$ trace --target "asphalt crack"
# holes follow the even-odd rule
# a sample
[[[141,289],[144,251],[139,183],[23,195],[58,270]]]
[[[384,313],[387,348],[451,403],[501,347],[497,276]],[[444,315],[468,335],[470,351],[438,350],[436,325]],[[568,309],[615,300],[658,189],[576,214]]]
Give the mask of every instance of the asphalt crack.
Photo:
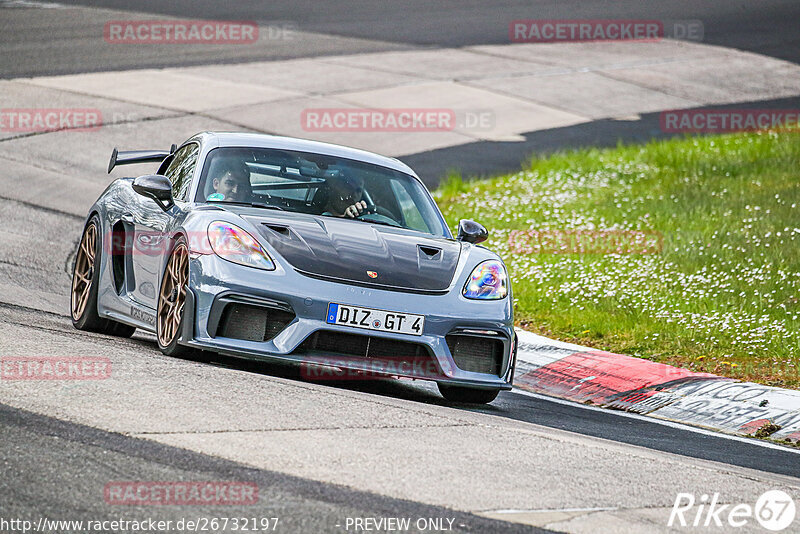
[[[43,273],[61,273],[61,270],[59,269],[54,270],[36,266],[32,265],[27,265],[12,261],[0,259],[0,264],[15,267],[22,268]]]

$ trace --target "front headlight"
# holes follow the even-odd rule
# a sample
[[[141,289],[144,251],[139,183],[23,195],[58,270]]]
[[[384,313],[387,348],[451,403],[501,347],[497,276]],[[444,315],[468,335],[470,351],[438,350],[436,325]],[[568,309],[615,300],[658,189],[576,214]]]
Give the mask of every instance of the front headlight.
[[[488,300],[505,298],[508,293],[508,284],[506,271],[502,263],[497,260],[487,260],[478,265],[473,271],[463,290],[463,296],[467,298]]]
[[[265,270],[275,270],[274,262],[254,237],[244,230],[235,225],[220,221],[210,223],[208,230],[208,235],[212,250],[219,257],[238,264]]]

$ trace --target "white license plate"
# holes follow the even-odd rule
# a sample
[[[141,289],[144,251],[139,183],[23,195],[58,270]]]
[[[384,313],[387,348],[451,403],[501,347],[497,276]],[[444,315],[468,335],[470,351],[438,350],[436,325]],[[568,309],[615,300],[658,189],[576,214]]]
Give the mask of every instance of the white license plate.
[[[335,303],[329,303],[326,323],[365,329],[416,335],[422,335],[424,327],[425,316],[344,305]]]

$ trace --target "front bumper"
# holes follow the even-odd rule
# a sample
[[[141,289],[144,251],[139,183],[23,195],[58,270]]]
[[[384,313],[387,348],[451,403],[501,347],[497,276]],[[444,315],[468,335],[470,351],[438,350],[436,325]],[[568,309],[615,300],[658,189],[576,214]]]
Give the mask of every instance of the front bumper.
[[[234,264],[212,255],[201,255],[190,260],[190,294],[187,299],[182,344],[229,355],[256,359],[330,365],[342,369],[431,380],[451,384],[478,388],[511,389],[516,353],[516,343],[510,297],[497,301],[476,301],[463,298],[458,282],[446,295],[430,295],[374,289],[310,278],[279,264],[277,270],[268,272]],[[398,342],[421,345],[424,350],[416,353],[415,358],[431,359],[427,365],[401,365],[372,358],[308,350],[308,341],[315,332],[366,336],[386,346],[398,346]],[[295,316],[278,334],[266,341],[217,336],[223,308],[232,302],[289,310]],[[421,315],[425,316],[424,333],[419,336],[360,329],[325,323],[329,302]],[[482,337],[502,342],[502,355],[494,373],[468,371],[459,367],[448,346],[447,335]]]

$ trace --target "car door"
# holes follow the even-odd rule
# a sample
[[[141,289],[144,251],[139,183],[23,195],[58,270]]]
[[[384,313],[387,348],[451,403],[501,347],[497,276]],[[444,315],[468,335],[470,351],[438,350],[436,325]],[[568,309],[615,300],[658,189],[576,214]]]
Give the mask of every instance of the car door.
[[[137,195],[137,204],[132,211],[134,230],[133,266],[135,285],[132,298],[138,302],[154,309],[157,305],[158,287],[161,266],[165,255],[169,253],[169,236],[170,224],[176,212],[176,207],[165,212],[151,199]],[[162,166],[159,171],[169,178],[173,187],[173,197],[178,208],[188,201],[188,195],[199,153],[199,144],[189,143],[176,151]]]

